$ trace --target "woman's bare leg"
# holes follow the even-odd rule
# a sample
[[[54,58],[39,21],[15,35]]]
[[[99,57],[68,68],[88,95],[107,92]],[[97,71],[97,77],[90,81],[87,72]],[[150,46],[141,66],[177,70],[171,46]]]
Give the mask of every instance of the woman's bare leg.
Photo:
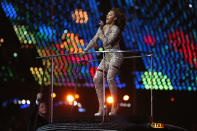
[[[107,74],[107,80],[109,87],[111,95],[112,95],[113,101],[111,109],[111,113],[110,111],[109,115],[115,115],[117,111],[118,107],[118,98],[117,87],[115,81],[116,74],[118,73],[119,69],[116,67],[110,66]]]
[[[104,103],[102,102],[104,102],[103,97],[103,74],[102,70],[97,69],[96,73],[93,80],[95,87],[96,92],[99,104],[99,108],[98,113],[94,114],[97,115],[95,116],[102,115],[103,107]]]

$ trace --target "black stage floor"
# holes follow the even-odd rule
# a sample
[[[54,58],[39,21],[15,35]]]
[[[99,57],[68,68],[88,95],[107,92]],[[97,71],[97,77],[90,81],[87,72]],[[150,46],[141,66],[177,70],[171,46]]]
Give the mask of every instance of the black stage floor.
[[[142,122],[134,121],[132,122],[125,118],[116,116],[117,117],[105,117],[105,121],[102,123],[101,124],[102,118],[103,117],[89,118],[68,119],[63,122],[59,123],[60,122],[55,122],[52,124],[48,124],[43,126],[36,130],[39,131],[150,131],[154,130],[163,131],[187,131],[189,130],[180,127],[168,124],[164,124],[164,128],[153,128],[151,127],[149,122]]]

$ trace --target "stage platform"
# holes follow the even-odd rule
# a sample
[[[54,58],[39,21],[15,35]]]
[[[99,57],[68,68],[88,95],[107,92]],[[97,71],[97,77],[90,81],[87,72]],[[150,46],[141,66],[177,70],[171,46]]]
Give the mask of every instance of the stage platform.
[[[134,120],[132,121],[128,119],[126,119],[122,117],[117,116],[115,117],[105,117],[105,121],[102,123],[101,124],[102,118],[102,117],[87,118],[83,118],[73,119],[73,118],[68,120],[68,117],[64,122],[58,123],[60,122],[54,122],[54,124],[48,124],[41,127],[36,131],[150,131],[154,130],[163,131],[187,131],[189,130],[180,127],[168,124],[164,124],[164,128],[153,128],[151,127],[151,123],[144,121],[140,121],[140,123],[138,119],[137,121]]]

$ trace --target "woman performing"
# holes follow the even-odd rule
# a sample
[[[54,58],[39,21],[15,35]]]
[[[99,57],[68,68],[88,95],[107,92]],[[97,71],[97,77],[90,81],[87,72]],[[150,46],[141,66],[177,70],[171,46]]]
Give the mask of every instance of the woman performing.
[[[103,114],[103,101],[104,103],[103,96],[103,65],[104,67],[104,71],[107,75],[107,82],[109,86],[110,92],[112,96],[113,100],[111,111],[109,114],[110,116],[115,115],[116,115],[118,107],[117,94],[117,88],[115,83],[115,79],[116,75],[118,72],[120,67],[123,60],[123,54],[121,53],[106,53],[104,58],[99,65],[93,80],[95,87],[99,103],[99,108],[98,112],[93,115],[98,116],[104,115]],[[109,11],[109,12],[106,17],[106,24],[105,26],[101,20],[100,25],[100,26],[96,34],[93,38],[89,43],[83,52],[83,53],[87,52],[90,48],[95,47],[97,44],[97,40],[101,40],[105,51],[111,51],[120,50],[120,48],[119,44],[121,36],[121,32],[123,31],[126,24],[126,17],[124,13],[118,8],[114,8]]]

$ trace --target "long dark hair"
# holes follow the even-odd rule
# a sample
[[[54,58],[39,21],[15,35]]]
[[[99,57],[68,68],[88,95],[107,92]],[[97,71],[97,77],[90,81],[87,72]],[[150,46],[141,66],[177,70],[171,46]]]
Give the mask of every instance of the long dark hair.
[[[118,18],[116,19],[114,24],[118,26],[120,28],[121,32],[125,30],[124,29],[126,25],[126,19],[127,21],[125,13],[119,8],[113,8],[110,10],[114,12],[116,17]]]

